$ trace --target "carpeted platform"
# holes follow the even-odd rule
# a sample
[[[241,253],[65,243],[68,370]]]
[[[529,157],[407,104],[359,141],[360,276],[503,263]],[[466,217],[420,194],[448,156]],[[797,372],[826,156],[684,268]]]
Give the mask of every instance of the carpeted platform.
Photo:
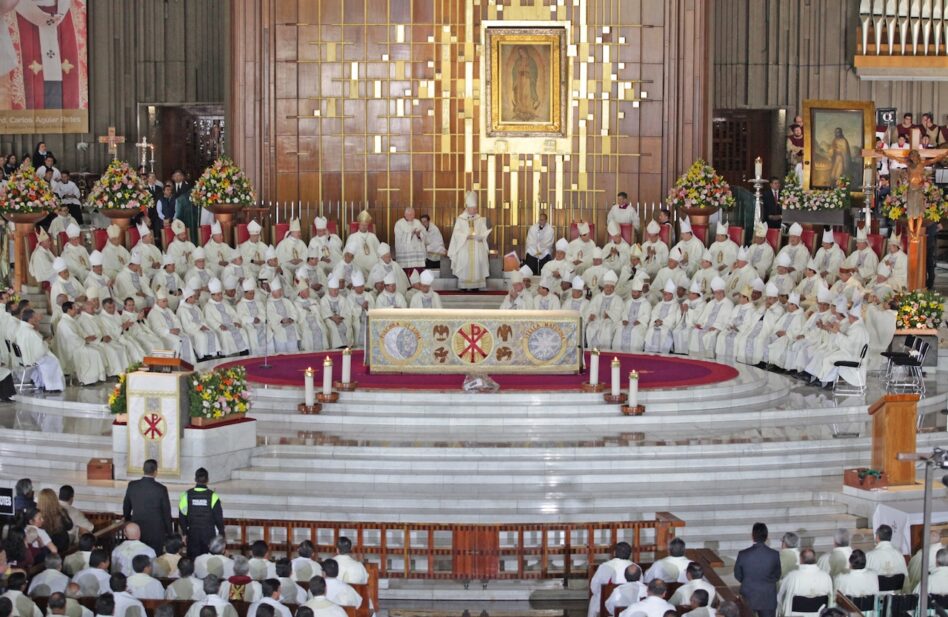
[[[608,385],[610,381],[610,364],[613,357],[619,357],[624,387],[629,372],[636,369],[640,374],[640,389],[659,389],[699,386],[723,382],[739,376],[736,368],[719,363],[672,356],[637,354],[602,353],[600,364],[600,382]],[[337,380],[341,360],[339,351],[270,356],[271,368],[262,368],[264,358],[258,357],[239,360],[221,365],[226,367],[238,365],[246,366],[250,383],[286,386],[302,386],[304,370],[308,367],[320,368],[327,353],[332,354]],[[363,364],[363,351],[352,351],[352,379],[358,382],[360,389],[409,390],[460,390],[464,379],[464,375],[434,375],[368,374]],[[490,377],[497,382],[502,390],[524,391],[535,390],[577,391],[587,380],[586,375],[510,375],[491,373]],[[317,386],[321,378],[317,377]]]

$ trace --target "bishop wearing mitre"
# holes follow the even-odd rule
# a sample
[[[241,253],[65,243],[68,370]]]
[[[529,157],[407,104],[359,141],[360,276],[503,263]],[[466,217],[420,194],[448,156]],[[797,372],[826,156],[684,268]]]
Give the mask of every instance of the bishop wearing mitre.
[[[478,215],[478,199],[475,191],[467,191],[465,198],[465,210],[457,218],[450,242],[448,255],[451,260],[453,273],[457,276],[459,289],[481,289],[486,287],[486,280],[489,274],[488,243],[489,232],[485,218]]]

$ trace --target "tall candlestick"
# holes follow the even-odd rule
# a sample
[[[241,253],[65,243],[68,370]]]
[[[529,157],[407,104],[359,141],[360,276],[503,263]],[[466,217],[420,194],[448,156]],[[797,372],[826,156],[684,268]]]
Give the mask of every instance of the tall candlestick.
[[[629,374],[629,392],[628,407],[638,407],[638,386],[639,376],[637,372],[633,370]]]
[[[333,363],[331,358],[327,355],[323,364],[323,395],[328,398],[332,393],[332,383]]]
[[[315,403],[314,371],[312,367],[308,367],[304,373],[304,383],[305,391],[304,402],[307,407],[312,407]]]
[[[599,381],[599,359],[600,353],[598,349],[593,349],[590,355],[589,376],[589,384],[593,386],[598,385]]]
[[[351,351],[348,347],[343,350],[342,355],[341,381],[343,384],[347,384],[351,382]]]
[[[618,358],[614,357],[611,364],[611,395],[614,397],[619,397],[621,388],[620,377],[620,362]]]
[[[762,159],[759,155],[755,160],[755,179],[761,179],[763,172],[763,164]]]

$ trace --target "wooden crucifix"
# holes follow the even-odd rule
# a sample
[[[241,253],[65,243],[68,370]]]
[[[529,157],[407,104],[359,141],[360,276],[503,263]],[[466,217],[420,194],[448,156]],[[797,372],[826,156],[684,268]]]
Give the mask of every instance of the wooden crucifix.
[[[113,160],[117,158],[117,148],[118,144],[125,143],[125,137],[123,136],[116,135],[116,131],[115,127],[108,127],[107,135],[98,137],[99,144],[108,144],[108,152],[112,157]]]
[[[926,178],[926,167],[934,165],[948,158],[948,149],[921,149],[920,144],[920,129],[914,128],[911,133],[911,150],[891,149],[863,150],[862,154],[865,159],[886,158],[906,165],[908,189],[906,195],[906,212],[909,235],[908,250],[907,286],[910,291],[924,288],[926,280],[925,209],[924,189]]]

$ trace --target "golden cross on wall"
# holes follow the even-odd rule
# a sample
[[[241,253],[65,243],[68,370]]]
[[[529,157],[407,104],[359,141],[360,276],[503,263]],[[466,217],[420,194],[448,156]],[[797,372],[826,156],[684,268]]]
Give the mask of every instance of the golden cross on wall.
[[[117,148],[118,144],[125,143],[125,137],[116,135],[116,131],[115,127],[108,127],[107,135],[98,137],[99,144],[108,144],[108,153],[112,156],[113,160],[117,158]]]

